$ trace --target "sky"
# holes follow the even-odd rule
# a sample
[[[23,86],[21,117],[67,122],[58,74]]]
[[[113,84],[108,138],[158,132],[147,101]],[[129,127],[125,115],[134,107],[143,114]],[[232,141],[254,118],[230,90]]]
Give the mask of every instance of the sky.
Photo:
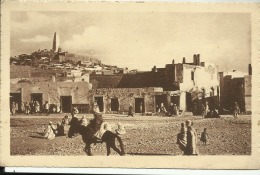
[[[62,50],[83,55],[84,54],[90,55],[101,60],[105,64],[116,65],[120,67],[128,67],[129,69],[150,70],[155,65],[158,67],[165,67],[165,64],[170,64],[174,58],[175,63],[182,62],[182,58],[185,57],[187,62],[193,62],[193,54],[200,54],[200,61],[216,63],[219,67],[220,71],[230,71],[235,70],[247,73],[248,66],[251,60],[251,26],[250,15],[245,13],[186,13],[164,12],[91,12],[59,11],[55,12],[51,11],[17,11],[11,13],[11,56],[13,56],[25,53],[29,54],[40,49],[51,49],[54,32],[57,32],[60,38],[60,45]]]

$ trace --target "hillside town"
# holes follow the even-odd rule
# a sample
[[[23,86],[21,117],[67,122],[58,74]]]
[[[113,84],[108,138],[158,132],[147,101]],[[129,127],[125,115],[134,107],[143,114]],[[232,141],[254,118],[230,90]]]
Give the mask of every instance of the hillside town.
[[[219,72],[219,67],[213,63],[204,62],[205,58],[199,54],[194,54],[191,59],[184,56],[181,63],[176,63],[174,59],[162,68],[155,66],[149,71],[128,70],[128,68],[120,68],[116,66],[107,65],[103,64],[100,60],[63,51],[60,47],[59,36],[54,32],[53,45],[51,50],[38,50],[29,55],[25,54],[10,58],[10,77],[11,81],[10,104],[10,111],[16,114],[25,113],[26,106],[39,106],[39,110],[32,110],[27,114],[36,113],[42,113],[44,110],[44,106],[47,102],[50,107],[49,113],[70,113],[74,107],[78,108],[80,113],[92,113],[96,103],[101,113],[128,114],[129,104],[133,105],[133,113],[143,115],[153,115],[162,112],[162,108],[165,108],[165,113],[171,111],[172,105],[176,105],[180,114],[186,114],[201,115],[203,111],[203,106],[208,106],[210,111],[216,111],[220,114],[230,114],[235,102],[239,105],[241,113],[249,114],[251,111],[251,85],[252,67],[250,63],[248,66],[248,75],[243,75],[235,71],[229,72]]]

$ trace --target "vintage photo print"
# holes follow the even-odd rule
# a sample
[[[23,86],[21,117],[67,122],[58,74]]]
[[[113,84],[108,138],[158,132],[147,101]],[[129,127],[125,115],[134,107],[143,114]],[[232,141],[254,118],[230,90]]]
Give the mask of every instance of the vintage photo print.
[[[76,167],[168,168],[233,169],[259,169],[259,39],[259,4],[255,3],[207,3],[165,3],[105,2],[101,3],[83,2],[72,3],[64,2],[6,2],[2,2],[1,49],[1,165],[8,166]]]

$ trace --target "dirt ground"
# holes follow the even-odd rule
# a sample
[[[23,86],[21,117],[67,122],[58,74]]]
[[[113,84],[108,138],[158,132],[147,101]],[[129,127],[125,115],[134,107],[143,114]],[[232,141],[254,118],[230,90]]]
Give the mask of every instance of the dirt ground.
[[[176,136],[180,129],[181,123],[188,119],[192,120],[199,137],[204,128],[208,129],[209,139],[210,137],[209,144],[204,147],[200,141],[197,143],[200,155],[251,155],[251,116],[239,116],[237,120],[230,116],[221,116],[221,118],[216,119],[204,119],[200,116],[163,117],[153,116],[141,116],[129,117],[117,115],[104,115],[104,120],[108,122],[112,127],[113,132],[118,121],[125,127],[127,132],[122,138],[125,146],[126,156],[149,155],[180,155],[182,154],[176,142]],[[85,146],[80,135],[72,139],[65,136],[57,137],[53,140],[42,139],[41,134],[51,120],[54,123],[60,122],[64,114],[55,114],[48,116],[11,116],[11,131],[10,135],[11,139],[11,155],[86,155],[83,149]],[[92,146],[93,155],[106,155],[106,150],[105,143]],[[94,116],[87,114],[87,118],[90,119]],[[112,150],[112,155],[117,155],[117,153]],[[83,115],[83,114],[77,115],[80,119]]]

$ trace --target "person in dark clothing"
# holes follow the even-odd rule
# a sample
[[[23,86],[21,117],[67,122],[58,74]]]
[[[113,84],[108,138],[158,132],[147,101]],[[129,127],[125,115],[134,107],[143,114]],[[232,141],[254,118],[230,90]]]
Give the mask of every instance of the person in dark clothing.
[[[193,127],[193,122],[192,122],[189,120],[186,121],[187,132],[186,137],[187,137],[187,141],[186,148],[184,152],[184,155],[198,155],[197,142],[197,135],[196,131]]]
[[[95,113],[94,116],[94,117],[91,121],[90,119],[90,123],[93,134],[97,133],[97,131],[99,131],[101,127],[102,122],[103,124],[103,119],[102,114]]]
[[[204,146],[207,145],[208,139],[207,127],[206,129],[205,127],[203,132],[202,132],[200,140],[201,140]]]
[[[74,114],[73,113],[72,118],[69,124],[70,126],[69,130],[68,135],[69,138],[73,138],[73,137],[77,136],[78,132],[79,125],[79,121],[77,117],[76,118],[76,114]]]
[[[30,105],[30,109],[31,109],[30,113],[33,114],[35,113],[35,106],[34,101],[32,101],[28,104]]]
[[[170,116],[174,116],[174,106],[172,102],[169,107],[169,111],[168,115]]]

